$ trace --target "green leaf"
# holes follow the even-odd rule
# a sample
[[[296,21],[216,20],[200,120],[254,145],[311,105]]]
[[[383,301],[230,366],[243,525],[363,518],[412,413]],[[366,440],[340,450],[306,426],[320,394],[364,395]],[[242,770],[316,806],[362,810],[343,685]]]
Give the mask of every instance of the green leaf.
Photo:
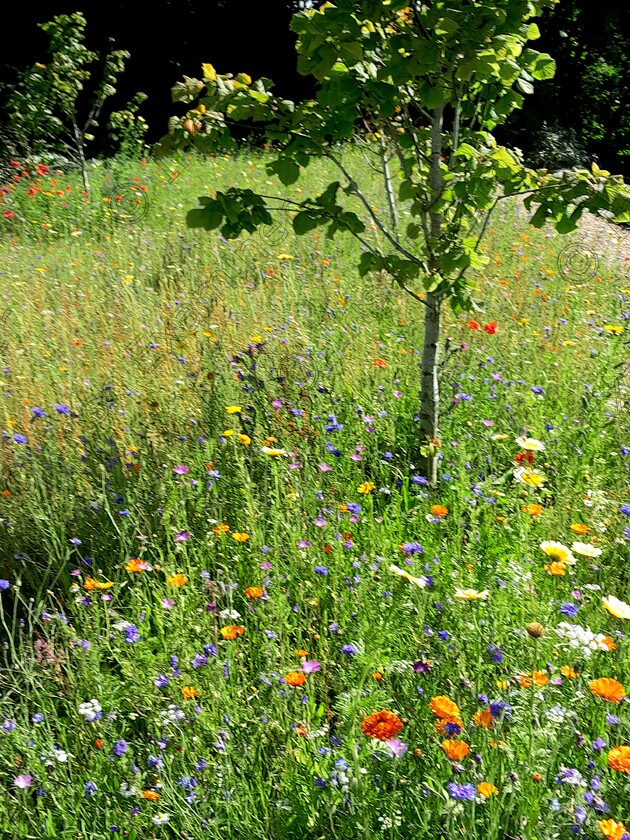
[[[202,228],[208,231],[218,228],[223,221],[224,213],[219,203],[215,202],[202,208],[194,208],[187,213],[186,220],[187,227],[192,228]]]
[[[554,77],[556,70],[556,62],[551,56],[545,53],[538,54],[538,56],[534,65],[531,69],[531,72],[534,78],[538,80],[546,80]]]
[[[315,215],[310,211],[300,211],[294,218],[292,223],[294,231],[297,235],[303,235],[316,228],[321,224],[321,217]]]
[[[539,38],[541,34],[538,25],[535,23],[531,23],[527,28],[527,40],[535,40]]]

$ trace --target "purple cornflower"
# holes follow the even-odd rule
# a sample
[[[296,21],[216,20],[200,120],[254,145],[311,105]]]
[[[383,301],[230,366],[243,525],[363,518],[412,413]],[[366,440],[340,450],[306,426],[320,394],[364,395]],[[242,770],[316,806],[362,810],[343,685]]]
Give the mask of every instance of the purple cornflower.
[[[564,602],[560,608],[560,612],[564,615],[573,618],[577,616],[579,609],[578,605],[568,602]]]
[[[183,530],[175,534],[175,542],[180,543],[186,542],[192,536],[187,530]]]
[[[457,800],[473,800],[475,797],[475,787],[470,783],[462,785],[452,782],[448,784],[448,789],[450,797]]]
[[[361,508],[359,504],[350,502],[346,504],[347,511],[354,515],[359,515],[361,512]]]
[[[412,667],[415,672],[419,674],[426,674],[430,672],[431,666],[429,661],[418,660],[412,664]]]
[[[416,485],[425,486],[429,485],[428,479],[426,477],[419,475],[415,475],[411,477],[411,483]]]
[[[329,571],[330,570],[326,567],[322,565],[318,565],[314,567],[314,573],[320,575],[327,575]]]
[[[40,723],[44,721],[44,715],[41,713],[36,713],[31,717],[31,721],[34,723]]]
[[[410,542],[402,544],[402,550],[405,555],[422,554],[425,552],[423,546],[416,542]]]
[[[128,745],[124,739],[119,739],[114,743],[113,748],[113,753],[119,757],[126,753],[128,749]]]
[[[64,415],[68,415],[71,413],[71,409],[67,406],[63,404],[55,404],[55,409],[59,414]]]
[[[28,441],[27,437],[21,434],[15,434],[13,437],[14,442],[18,444],[26,444],[29,442]]]
[[[32,409],[32,413],[34,417],[42,419],[47,415],[45,413],[41,408],[37,407],[33,407]]]
[[[97,792],[97,785],[93,782],[89,782],[84,785],[84,789],[86,797],[89,797]]]
[[[352,644],[342,645],[342,653],[349,655],[354,655],[358,653],[358,648]]]
[[[606,742],[600,737],[598,737],[592,744],[592,749],[597,752],[598,752],[605,748],[606,746]]]
[[[8,589],[10,585],[9,581],[4,579],[0,579],[0,590],[4,590]]]
[[[628,516],[630,516],[630,504],[622,504],[620,507],[620,512]]]
[[[132,644],[140,640],[140,633],[138,628],[134,625],[129,625],[131,626],[125,628],[124,632],[125,636],[125,640],[128,644]]]

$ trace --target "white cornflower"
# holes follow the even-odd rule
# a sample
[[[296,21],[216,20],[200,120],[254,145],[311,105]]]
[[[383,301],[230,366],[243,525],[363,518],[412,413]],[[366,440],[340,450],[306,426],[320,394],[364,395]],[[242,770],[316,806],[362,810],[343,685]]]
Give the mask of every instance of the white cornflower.
[[[79,705],[78,711],[80,715],[84,716],[87,722],[93,722],[99,719],[102,708],[100,704],[96,699],[92,699],[92,700]]]

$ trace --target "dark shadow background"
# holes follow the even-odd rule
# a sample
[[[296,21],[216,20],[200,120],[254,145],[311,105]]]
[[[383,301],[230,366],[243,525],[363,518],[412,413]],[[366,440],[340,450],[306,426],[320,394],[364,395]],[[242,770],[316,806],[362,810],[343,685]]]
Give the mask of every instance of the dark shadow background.
[[[87,41],[89,48],[103,52],[112,36],[117,47],[132,53],[114,99],[108,101],[110,110],[121,107],[136,91],[144,91],[149,98],[140,111],[149,124],[149,143],[166,134],[168,117],[184,109],[171,103],[170,88],[185,75],[200,76],[202,62],[212,63],[219,73],[245,72],[254,77],[265,76],[274,80],[276,92],[295,100],[310,95],[313,82],[296,74],[295,36],[289,30],[290,15],[297,10],[297,0],[98,0],[32,0],[23,10],[17,4],[0,12],[0,85],[12,83],[16,69],[45,59],[47,38],[36,25],[59,14],[82,11],[87,20]],[[550,53],[558,62],[555,80],[536,83],[534,95],[527,97],[523,110],[514,114],[506,127],[496,129],[497,140],[522,148],[532,165],[550,165],[550,169],[595,160],[603,167],[630,177],[630,4],[618,0],[564,0],[537,20],[543,36],[533,47]],[[97,140],[91,152],[108,152]],[[2,119],[2,91],[0,87],[0,123]]]

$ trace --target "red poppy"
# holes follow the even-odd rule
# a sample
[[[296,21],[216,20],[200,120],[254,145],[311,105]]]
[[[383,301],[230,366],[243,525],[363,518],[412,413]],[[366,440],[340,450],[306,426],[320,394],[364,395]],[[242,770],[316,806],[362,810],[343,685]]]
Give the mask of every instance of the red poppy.
[[[498,323],[495,321],[488,323],[484,325],[483,330],[489,335],[495,335],[498,331]]]
[[[468,328],[472,329],[473,330],[479,330],[480,328],[480,324],[474,320],[470,320],[467,324]]]
[[[40,163],[36,165],[36,169],[35,170],[37,175],[44,175],[49,174],[49,168],[42,164]]]
[[[15,214],[12,211],[8,210],[3,213],[3,215],[5,218],[10,220],[15,218]]]
[[[514,459],[516,462],[521,463],[526,460],[530,465],[534,462],[535,458],[534,453],[530,451],[525,451],[527,452],[522,452],[516,455]]]

